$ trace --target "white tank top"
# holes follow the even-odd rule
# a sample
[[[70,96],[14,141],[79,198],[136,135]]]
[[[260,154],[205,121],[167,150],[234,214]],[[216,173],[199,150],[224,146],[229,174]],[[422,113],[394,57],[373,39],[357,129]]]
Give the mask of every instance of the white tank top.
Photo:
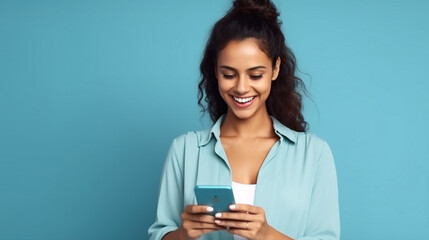
[[[234,197],[236,203],[253,205],[254,203],[254,199],[256,187],[256,184],[244,184],[236,182],[232,182],[232,186]],[[240,236],[234,235],[234,240],[246,240],[248,239]]]

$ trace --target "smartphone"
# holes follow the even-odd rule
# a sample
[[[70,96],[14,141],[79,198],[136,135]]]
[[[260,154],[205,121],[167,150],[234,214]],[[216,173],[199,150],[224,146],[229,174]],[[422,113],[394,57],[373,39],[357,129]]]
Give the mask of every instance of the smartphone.
[[[232,187],[227,185],[196,185],[194,191],[195,189],[195,194],[197,199],[198,205],[205,205],[213,207],[214,211],[208,214],[213,215],[219,212],[225,212],[229,211],[229,205],[234,204],[235,202]]]

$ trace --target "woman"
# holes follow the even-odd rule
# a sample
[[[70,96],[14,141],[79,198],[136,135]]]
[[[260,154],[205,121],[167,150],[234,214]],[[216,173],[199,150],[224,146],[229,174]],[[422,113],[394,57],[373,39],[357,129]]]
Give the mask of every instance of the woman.
[[[206,131],[190,132],[175,139],[168,154],[162,176],[156,221],[149,229],[150,239],[327,239],[339,239],[339,216],[336,175],[333,158],[328,145],[321,139],[305,132],[307,125],[301,113],[301,96],[299,92],[302,82],[295,75],[295,57],[286,46],[275,6],[268,0],[236,0],[228,13],[215,24],[208,41],[200,68],[202,77],[199,87],[199,105],[204,100],[215,126]],[[194,192],[195,185],[232,185],[236,203],[230,206],[231,211],[209,215],[213,208],[197,205]]]

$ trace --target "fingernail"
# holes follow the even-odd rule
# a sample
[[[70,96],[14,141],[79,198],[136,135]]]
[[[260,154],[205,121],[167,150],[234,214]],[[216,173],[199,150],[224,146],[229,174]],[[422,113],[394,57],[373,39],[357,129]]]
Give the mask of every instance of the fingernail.
[[[212,212],[214,210],[213,207],[207,207],[206,211],[207,209],[207,212]]]
[[[219,218],[223,215],[221,213],[217,213],[216,212],[215,217]]]
[[[215,220],[216,225],[217,224],[220,224],[221,221],[219,220]]]
[[[234,209],[236,209],[236,205],[232,204],[234,205],[230,205],[229,208],[233,210]]]

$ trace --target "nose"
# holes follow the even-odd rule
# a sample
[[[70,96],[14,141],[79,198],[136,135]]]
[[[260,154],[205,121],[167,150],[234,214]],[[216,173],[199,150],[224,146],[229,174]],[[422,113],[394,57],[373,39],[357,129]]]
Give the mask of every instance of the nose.
[[[244,94],[248,92],[249,86],[249,81],[245,76],[241,76],[237,78],[235,86],[235,91],[239,94]]]

